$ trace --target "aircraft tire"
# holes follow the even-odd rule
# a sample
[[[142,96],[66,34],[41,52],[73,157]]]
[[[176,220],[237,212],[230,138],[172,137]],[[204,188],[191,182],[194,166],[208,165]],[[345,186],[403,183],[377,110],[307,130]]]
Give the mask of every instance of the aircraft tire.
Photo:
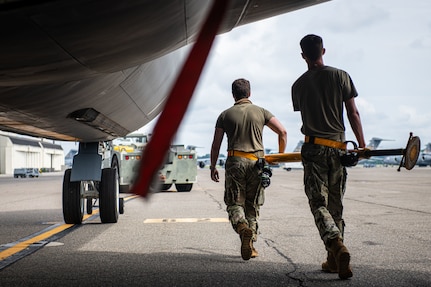
[[[88,215],[92,214],[92,198],[87,198],[86,207],[87,213]]]
[[[118,176],[120,179],[119,169],[120,171],[119,166],[119,165],[117,157],[114,154],[111,164],[111,168],[113,168],[117,170]]]
[[[124,198],[119,198],[119,212],[120,214],[124,214]]]
[[[193,184],[175,184],[176,188],[178,192],[190,192],[193,186]]]
[[[172,185],[173,184],[162,184],[161,186],[161,190],[164,191],[166,191],[170,189]]]
[[[102,172],[100,187],[99,192],[100,216],[102,223],[115,223],[118,221],[119,207],[119,184],[117,170],[114,168],[104,168]]]
[[[63,209],[63,215],[65,223],[70,224],[81,224],[82,222],[84,211],[84,198],[81,197],[81,186],[80,182],[70,182],[71,169],[67,169],[64,174],[62,203]]]

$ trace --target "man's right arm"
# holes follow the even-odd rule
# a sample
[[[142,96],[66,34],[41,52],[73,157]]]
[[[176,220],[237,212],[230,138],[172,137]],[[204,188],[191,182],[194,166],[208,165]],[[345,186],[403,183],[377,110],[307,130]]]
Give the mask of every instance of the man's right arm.
[[[217,182],[219,181],[219,177],[218,172],[216,168],[216,164],[218,159],[220,147],[223,140],[224,134],[224,130],[221,128],[216,128],[214,134],[214,136],[211,149],[211,153],[210,157],[211,163],[210,167],[211,173],[211,178],[212,180]]]
[[[278,134],[278,141],[279,149],[279,153],[284,153],[287,143],[287,132],[283,125],[281,123],[276,117],[273,117],[268,121],[267,126],[276,133]]]
[[[354,97],[353,97],[346,101],[345,100],[345,105],[348,118],[352,129],[355,135],[358,142],[359,147],[361,148],[365,148],[365,142],[362,125],[360,117],[359,112],[356,106]]]

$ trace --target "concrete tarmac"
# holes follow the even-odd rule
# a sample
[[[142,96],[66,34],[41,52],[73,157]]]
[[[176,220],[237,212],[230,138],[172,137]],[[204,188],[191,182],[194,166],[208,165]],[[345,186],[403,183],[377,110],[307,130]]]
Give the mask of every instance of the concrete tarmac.
[[[125,212],[116,224],[101,224],[97,215],[59,235],[34,244],[42,246],[32,253],[0,269],[0,286],[431,286],[431,168],[417,168],[410,171],[397,172],[395,168],[367,168],[356,167],[349,169],[344,215],[346,223],[345,242],[351,253],[353,276],[350,280],[339,280],[337,274],[321,273],[321,263],[325,260],[326,252],[318,234],[303,189],[302,170],[287,171],[280,169],[273,169],[272,185],[266,190],[266,201],[261,210],[259,239],[255,244],[260,256],[245,262],[240,255],[240,240],[228,221],[223,200],[224,170],[220,169],[221,183],[210,181],[208,169],[198,170],[198,181],[190,192],[180,193],[173,190],[154,194],[148,199],[134,198],[125,202]],[[0,176],[0,251],[5,250],[20,239],[29,237],[51,226],[62,224],[61,195],[62,175],[44,175],[38,179],[16,179]]]

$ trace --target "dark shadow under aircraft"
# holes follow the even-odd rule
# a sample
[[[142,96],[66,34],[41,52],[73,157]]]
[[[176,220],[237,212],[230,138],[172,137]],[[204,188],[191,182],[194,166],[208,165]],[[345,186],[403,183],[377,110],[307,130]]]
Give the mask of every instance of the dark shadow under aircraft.
[[[79,142],[79,150],[73,161],[72,168],[65,172],[63,184],[63,212],[66,223],[81,223],[86,188],[99,195],[101,222],[116,222],[118,217],[118,170],[114,159],[111,168],[101,169],[101,157],[98,152],[99,142],[121,137],[144,126],[162,112],[177,78],[181,75],[180,68],[185,59],[189,60],[185,48],[197,41],[209,15],[220,16],[221,20],[216,33],[225,33],[239,26],[327,1],[325,0],[264,0],[246,1],[242,0],[222,1],[198,0],[159,1],[65,0],[33,1],[0,1],[0,22],[3,28],[0,33],[0,130],[57,140]],[[219,14],[212,8],[223,3],[228,3]],[[200,70],[194,76],[200,77]],[[159,154],[166,154],[164,149]]]

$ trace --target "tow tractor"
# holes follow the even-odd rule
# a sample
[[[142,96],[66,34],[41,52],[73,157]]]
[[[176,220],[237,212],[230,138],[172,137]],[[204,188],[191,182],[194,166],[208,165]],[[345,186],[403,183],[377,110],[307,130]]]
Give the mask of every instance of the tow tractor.
[[[116,167],[118,172],[120,192],[129,192],[134,182],[135,176],[139,170],[139,164],[143,150],[148,142],[150,136],[140,133],[133,133],[124,137],[115,139],[111,142],[107,142],[105,148],[102,152],[102,166],[106,168],[109,167]]]
[[[193,183],[197,183],[197,157],[196,152],[194,148],[190,147],[185,148],[184,145],[171,145],[170,149],[166,157],[165,163],[162,169],[160,170],[159,175],[161,183],[161,190],[169,190],[174,183],[178,192],[190,192],[193,186]]]

